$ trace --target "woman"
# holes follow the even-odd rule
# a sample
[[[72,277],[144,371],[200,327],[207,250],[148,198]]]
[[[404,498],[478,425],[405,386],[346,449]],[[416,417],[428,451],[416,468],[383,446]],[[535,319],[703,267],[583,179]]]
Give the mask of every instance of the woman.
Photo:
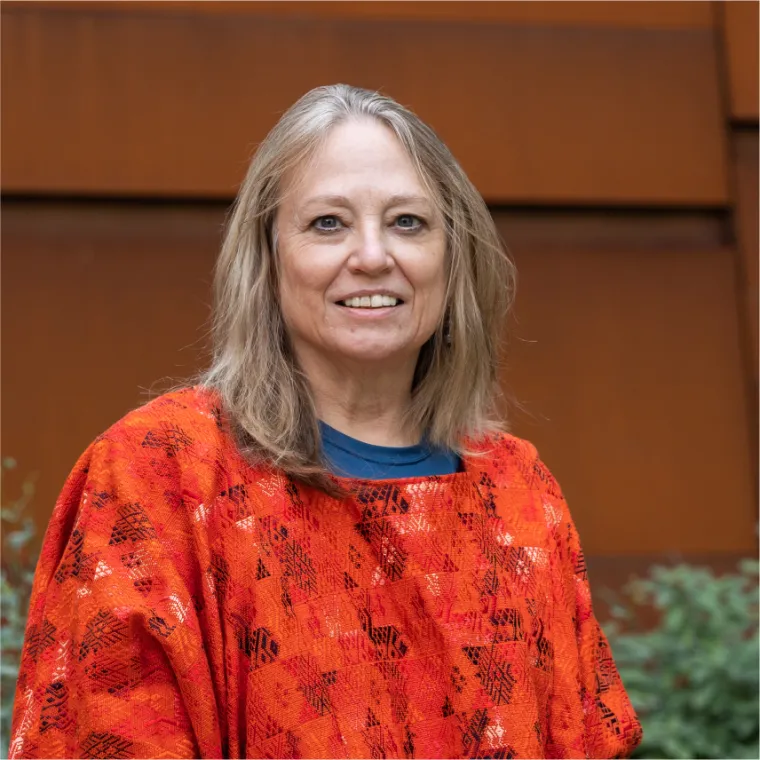
[[[217,267],[213,364],[197,386],[171,393],[126,416],[91,445],[75,467],[55,508],[37,572],[15,709],[11,757],[618,757],[630,753],[641,733],[592,609],[582,550],[559,488],[529,443],[500,432],[494,417],[497,353],[514,276],[485,205],[445,146],[418,118],[385,96],[341,85],[312,90],[288,111],[259,148],[240,192]]]

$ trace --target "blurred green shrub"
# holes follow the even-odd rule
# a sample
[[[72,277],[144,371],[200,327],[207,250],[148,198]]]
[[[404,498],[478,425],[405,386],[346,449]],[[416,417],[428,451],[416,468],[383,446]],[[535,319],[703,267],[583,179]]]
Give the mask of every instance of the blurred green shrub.
[[[736,573],[717,576],[709,569],[687,565],[651,568],[649,578],[632,580],[611,607],[612,622],[605,626],[623,682],[642,723],[645,738],[633,757],[652,758],[760,758],[758,627],[758,561],[744,560]],[[652,618],[652,607],[659,618],[653,627],[642,627],[642,622]]]
[[[34,481],[27,478],[22,487],[21,495],[6,505],[4,498],[0,510],[0,520],[2,524],[2,559],[0,566],[0,757],[8,757],[8,745],[13,704],[33,580],[39,552],[39,545],[36,527],[32,518],[28,513],[28,506],[34,493]],[[15,469],[16,463],[13,459],[7,458],[2,461],[3,482],[8,470]]]

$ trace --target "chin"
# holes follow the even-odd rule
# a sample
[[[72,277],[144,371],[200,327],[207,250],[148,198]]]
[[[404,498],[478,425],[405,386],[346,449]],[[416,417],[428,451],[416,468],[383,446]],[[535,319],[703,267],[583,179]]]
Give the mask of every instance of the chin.
[[[342,359],[352,361],[370,362],[393,361],[403,362],[418,354],[419,348],[406,345],[390,345],[386,344],[375,344],[344,346],[337,347],[336,354]]]

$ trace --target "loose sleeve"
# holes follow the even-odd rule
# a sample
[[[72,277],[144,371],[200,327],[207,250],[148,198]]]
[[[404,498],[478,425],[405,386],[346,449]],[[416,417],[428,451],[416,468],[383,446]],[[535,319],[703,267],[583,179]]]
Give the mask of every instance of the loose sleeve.
[[[575,526],[570,519],[568,524],[569,574],[575,593],[575,630],[579,656],[580,698],[584,715],[586,756],[592,758],[616,758],[629,757],[642,739],[641,726],[631,704],[615,664],[608,641],[593,612],[591,595],[583,552]]]
[[[176,501],[166,487],[171,477],[149,472],[150,464],[139,456],[140,442],[128,445],[105,438],[93,444],[78,462],[63,488],[47,531],[35,577],[13,715],[10,746],[10,758],[63,757],[96,758],[222,757],[212,680],[188,577],[177,561],[175,536],[185,532]]]
[[[555,637],[556,642],[554,684],[550,702],[550,734],[547,749],[549,757],[621,758],[630,756],[641,740],[642,730],[616,667],[609,644],[594,614],[585,560],[578,533],[557,482],[542,462],[536,458],[532,469],[541,490],[544,508],[555,520],[557,549],[553,572],[555,588]]]

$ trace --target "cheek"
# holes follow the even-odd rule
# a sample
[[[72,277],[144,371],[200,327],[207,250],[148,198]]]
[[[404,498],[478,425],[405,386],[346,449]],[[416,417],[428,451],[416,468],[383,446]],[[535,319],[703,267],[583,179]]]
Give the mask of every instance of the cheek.
[[[324,292],[328,275],[324,270],[325,266],[320,266],[320,259],[313,254],[306,246],[289,246],[281,250],[279,262],[279,290],[281,299],[291,302],[290,306],[296,308],[303,299],[313,300]]]
[[[339,270],[339,260],[333,250],[321,250],[311,245],[299,245],[293,241],[289,241],[289,245],[280,247],[279,268],[279,294],[281,311],[287,328],[294,334],[313,337],[328,328],[330,323],[330,315],[326,294],[333,283]]]
[[[278,294],[279,294],[280,306],[286,323],[291,323],[294,317],[297,313],[297,306],[300,300],[298,293],[299,289],[297,272],[294,272],[289,265],[281,261],[280,264]]]
[[[423,302],[426,310],[435,311],[435,318],[443,308],[447,277],[447,269],[445,256],[443,252],[434,256],[426,257],[412,274],[415,289]]]
[[[281,310],[285,323],[289,328],[301,332],[312,321],[315,314],[315,290],[316,280],[313,271],[309,271],[303,264],[304,259],[297,250],[281,250],[279,262],[279,283],[278,290]]]
[[[298,269],[283,263],[280,268],[279,279],[279,293],[284,311],[290,311],[292,306],[297,305],[300,293],[304,286],[303,279],[301,274]]]

